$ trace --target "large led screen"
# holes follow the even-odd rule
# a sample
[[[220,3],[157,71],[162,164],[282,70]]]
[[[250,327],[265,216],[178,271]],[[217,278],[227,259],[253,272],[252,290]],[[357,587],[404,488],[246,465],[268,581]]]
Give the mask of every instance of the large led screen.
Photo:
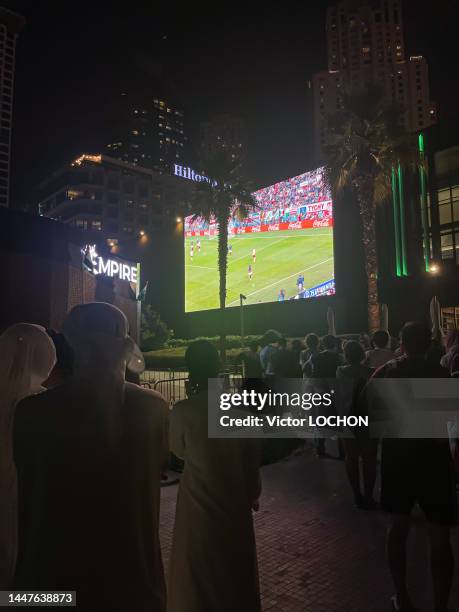
[[[246,297],[246,304],[304,299],[324,295],[334,294],[333,217],[331,194],[324,180],[324,169],[320,168],[264,188],[254,193],[258,208],[243,220],[231,219],[228,232],[227,307],[239,305],[239,297],[242,292]],[[190,216],[185,219],[185,308],[187,312],[219,308],[219,282],[217,248],[218,242],[218,227],[215,222],[206,223],[201,219]]]

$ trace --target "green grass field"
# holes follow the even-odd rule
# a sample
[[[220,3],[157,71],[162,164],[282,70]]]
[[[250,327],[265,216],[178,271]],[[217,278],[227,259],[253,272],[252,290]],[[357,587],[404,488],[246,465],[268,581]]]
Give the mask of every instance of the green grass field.
[[[304,273],[306,290],[334,278],[333,245],[333,228],[328,228],[277,231],[271,233],[245,234],[231,237],[232,255],[228,257],[227,294],[227,306],[239,305],[239,293],[247,295],[246,304],[277,301],[279,290],[284,288],[287,299],[297,294],[296,281],[300,273]],[[217,308],[219,303],[218,294],[219,280],[217,262],[217,238],[201,237],[201,252],[196,247],[197,238],[187,237],[185,241],[185,302],[186,312]],[[195,243],[194,256],[191,260],[190,251],[191,240]],[[252,263],[253,277],[249,280],[248,265]],[[256,263],[252,261],[252,248],[256,248]]]

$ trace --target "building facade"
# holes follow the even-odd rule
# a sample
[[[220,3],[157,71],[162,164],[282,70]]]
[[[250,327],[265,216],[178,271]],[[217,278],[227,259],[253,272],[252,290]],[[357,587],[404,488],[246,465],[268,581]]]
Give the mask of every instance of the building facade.
[[[388,100],[400,108],[406,129],[411,132],[423,130],[436,122],[436,109],[430,99],[428,67],[425,59],[421,55],[406,57],[403,30],[402,0],[342,0],[328,9],[326,31],[327,37],[328,69],[314,75],[312,80],[314,112],[314,135],[316,152],[318,156],[324,143],[326,118],[342,109],[344,93],[356,93],[376,84],[383,90]]]
[[[187,145],[184,112],[166,100],[154,96],[136,95],[126,92],[122,92],[118,99],[114,101],[112,109],[108,114],[109,122],[107,133],[110,138],[106,145],[106,154],[114,158],[132,165],[144,167],[159,172],[168,172],[171,164],[183,161]]]
[[[247,140],[245,125],[242,119],[231,115],[225,114],[216,117],[210,121],[201,123],[201,156],[204,160],[219,153],[225,153],[233,162],[243,161],[246,154]]]
[[[432,246],[432,254],[435,261],[448,263],[449,262],[459,265],[459,146],[453,146],[433,153],[433,161],[434,175],[431,181],[428,215]]]
[[[96,301],[112,303],[121,309],[127,317],[131,335],[138,341],[140,329],[140,303],[136,298],[138,291],[138,278],[121,279],[119,275],[97,274],[85,267],[83,255],[88,234],[44,218],[11,209],[0,209],[0,252],[3,264],[0,270],[0,280],[2,288],[2,299],[0,303],[0,332],[10,325],[21,321],[35,323],[60,331],[67,313],[78,304]],[[135,262],[116,259],[117,265],[137,268]]]
[[[9,206],[11,155],[11,143],[15,63],[16,41],[19,33],[25,22],[23,17],[4,8],[0,7],[0,206]]]
[[[165,219],[173,219],[181,214],[189,201],[193,183],[169,174],[161,173],[138,166],[131,165],[101,154],[93,155],[84,154],[56,172],[39,186],[40,197],[39,208],[40,214],[84,230],[100,231],[106,239],[115,243],[137,239],[155,228],[160,228]]]

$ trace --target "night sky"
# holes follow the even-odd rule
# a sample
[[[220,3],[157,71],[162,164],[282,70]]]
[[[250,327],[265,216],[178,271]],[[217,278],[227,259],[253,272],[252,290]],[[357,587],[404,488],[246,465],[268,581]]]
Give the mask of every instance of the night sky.
[[[112,96],[131,85],[174,98],[186,112],[189,137],[197,143],[198,123],[222,112],[237,114],[246,121],[249,141],[249,173],[255,184],[261,186],[305,171],[312,166],[312,102],[307,83],[314,71],[326,68],[325,14],[329,1],[279,3],[274,7],[249,3],[244,11],[226,2],[218,9],[202,10],[203,3],[189,3],[186,9],[174,2],[175,10],[168,12],[152,2],[128,2],[122,8],[105,2],[100,7],[88,2],[22,2],[18,0],[4,5],[25,15],[27,23],[18,43],[14,110],[12,204],[19,207],[34,203],[35,186],[51,172],[82,152],[99,152],[105,142],[103,120]],[[440,0],[426,4],[412,0],[404,0],[405,36],[408,54],[424,54],[429,62],[432,98],[437,101],[440,121],[448,126],[455,121],[458,90],[456,21],[453,17],[454,1]]]

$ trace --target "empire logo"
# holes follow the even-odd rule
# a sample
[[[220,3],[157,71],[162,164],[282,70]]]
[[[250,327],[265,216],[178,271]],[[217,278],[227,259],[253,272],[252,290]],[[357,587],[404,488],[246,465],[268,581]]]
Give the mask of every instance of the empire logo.
[[[83,260],[83,266],[95,275],[101,274],[111,277],[116,277],[122,280],[126,280],[132,283],[137,283],[137,267],[133,266],[111,259],[106,259],[98,255],[95,245],[88,245],[82,250]]]

